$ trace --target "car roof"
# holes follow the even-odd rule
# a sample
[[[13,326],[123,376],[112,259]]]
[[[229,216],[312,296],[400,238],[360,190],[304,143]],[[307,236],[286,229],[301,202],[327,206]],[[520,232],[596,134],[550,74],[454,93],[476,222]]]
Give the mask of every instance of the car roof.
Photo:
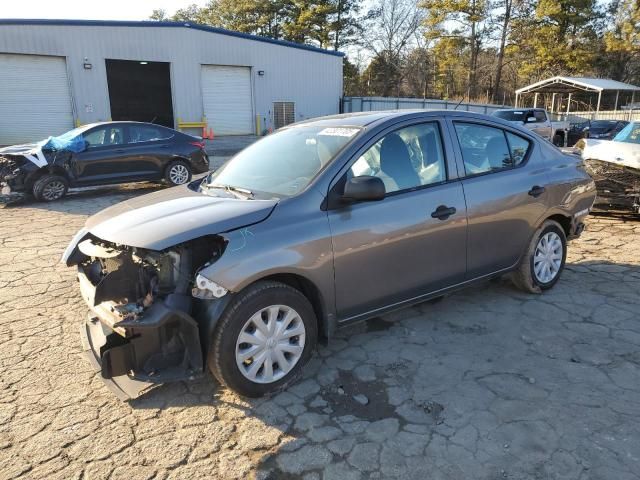
[[[148,122],[130,121],[104,121],[102,122],[96,122],[84,125],[85,126],[91,128],[98,126],[114,124],[124,124],[143,125],[150,126],[173,129],[171,127],[167,127],[163,125],[160,125]]]
[[[305,126],[340,127],[352,126],[357,127],[365,127],[385,122],[391,120],[401,121],[406,119],[419,118],[425,116],[431,117],[436,116],[454,116],[458,118],[472,118],[496,121],[496,119],[487,115],[474,112],[468,112],[463,110],[425,109],[405,109],[403,110],[377,111],[349,113],[333,115],[315,118],[293,124],[292,127],[303,125]]]

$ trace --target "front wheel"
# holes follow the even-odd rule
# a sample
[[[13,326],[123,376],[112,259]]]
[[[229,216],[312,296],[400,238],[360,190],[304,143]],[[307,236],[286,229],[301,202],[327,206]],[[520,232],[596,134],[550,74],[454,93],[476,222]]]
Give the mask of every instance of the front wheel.
[[[219,320],[214,333],[207,363],[212,373],[220,383],[245,396],[256,397],[282,390],[299,376],[303,367],[308,361],[317,342],[317,322],[313,308],[305,296],[299,291],[285,284],[270,281],[257,283],[248,287],[234,298]]]
[[[528,292],[535,293],[552,288],[558,280],[565,265],[567,249],[566,235],[561,225],[552,220],[547,220],[535,233],[517,271],[512,276],[513,280],[517,287]]]
[[[165,180],[173,186],[182,185],[189,182],[192,177],[192,171],[190,166],[185,162],[181,160],[174,160],[167,165],[165,172]]]
[[[58,200],[60,199],[67,193],[69,184],[66,178],[59,175],[45,174],[34,182],[32,191],[35,198],[40,201],[44,201],[48,202]]]

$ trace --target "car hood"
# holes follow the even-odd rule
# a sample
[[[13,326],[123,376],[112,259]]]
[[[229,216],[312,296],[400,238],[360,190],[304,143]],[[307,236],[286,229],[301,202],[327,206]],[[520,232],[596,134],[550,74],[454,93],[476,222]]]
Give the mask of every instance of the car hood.
[[[186,186],[180,186],[137,197],[120,203],[101,211],[88,219],[85,227],[87,231],[101,239],[119,244],[155,250],[161,250],[189,240],[211,234],[217,234],[251,225],[265,220],[273,210],[279,200],[249,200],[211,196],[191,190]]]
[[[589,139],[584,139],[585,144],[582,153],[582,158],[586,160],[591,159],[612,163],[637,169],[640,169],[640,144],[629,143],[610,140]]]
[[[38,145],[37,143],[30,143],[28,144],[16,145],[0,148],[0,154],[15,155],[22,155],[30,153],[36,149]]]

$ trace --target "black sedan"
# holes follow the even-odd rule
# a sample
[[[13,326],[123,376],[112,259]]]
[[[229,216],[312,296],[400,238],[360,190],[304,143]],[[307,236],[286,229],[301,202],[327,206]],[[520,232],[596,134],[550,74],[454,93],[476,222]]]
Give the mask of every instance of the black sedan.
[[[165,180],[169,185],[180,185],[189,182],[193,174],[202,173],[208,171],[208,159],[202,139],[158,125],[138,122],[106,122],[82,126],[57,137],[51,137],[38,143],[8,147],[0,149],[0,190],[3,197],[32,193],[40,201],[50,201],[62,198],[70,187],[92,186],[143,181]]]
[[[582,138],[590,138],[610,140],[618,134],[629,122],[618,120],[594,120],[574,125],[569,131],[568,145],[573,145]]]

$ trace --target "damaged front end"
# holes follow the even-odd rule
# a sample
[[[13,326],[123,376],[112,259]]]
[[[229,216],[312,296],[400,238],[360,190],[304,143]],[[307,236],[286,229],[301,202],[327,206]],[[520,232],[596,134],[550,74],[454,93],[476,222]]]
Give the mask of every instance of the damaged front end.
[[[586,169],[595,181],[597,190],[597,197],[595,207],[603,209],[627,210],[637,214],[640,213],[640,170],[632,167],[601,160],[587,159],[585,162]]]
[[[25,190],[26,182],[26,174],[24,170],[29,163],[24,157],[16,155],[0,155],[0,197],[4,200],[11,200],[18,197],[22,197]]]
[[[101,240],[82,231],[77,246],[65,254],[67,265],[77,265],[81,294],[90,309],[87,321],[81,328],[83,346],[94,366],[114,393],[121,399],[136,398],[143,391],[155,384],[197,377],[203,373],[205,349],[201,340],[208,337],[211,327],[209,320],[215,317],[210,313],[221,308],[227,291],[221,287],[213,291],[210,285],[197,285],[195,279],[200,268],[216,261],[224,251],[225,241],[219,236],[207,236],[160,251],[118,245]]]

